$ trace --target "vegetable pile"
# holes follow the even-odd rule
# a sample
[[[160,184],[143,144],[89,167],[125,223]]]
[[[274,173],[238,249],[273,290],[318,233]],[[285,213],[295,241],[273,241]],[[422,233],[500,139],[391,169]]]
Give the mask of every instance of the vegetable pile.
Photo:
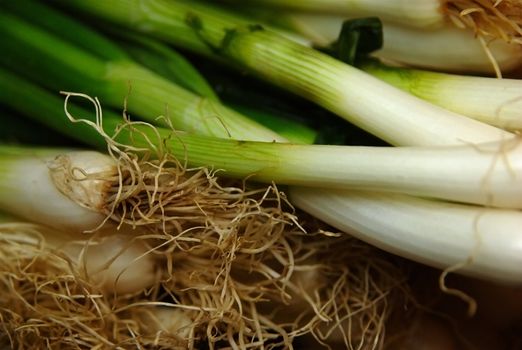
[[[522,83],[513,71],[521,61],[521,5],[516,1],[423,1],[403,12],[409,2],[367,1],[253,1],[251,6],[234,6],[235,1],[211,2],[176,0],[76,0],[44,2],[27,0],[0,2],[0,111],[9,127],[0,136],[0,345],[15,348],[188,348],[275,349],[307,346],[358,349],[409,348],[419,318],[440,314],[433,302],[439,295],[456,295],[468,303],[470,315],[476,312],[476,302],[462,290],[446,287],[449,273],[515,288],[522,284],[522,117]],[[426,270],[439,277],[439,286],[429,291],[411,276]],[[430,342],[430,327],[420,335]]]

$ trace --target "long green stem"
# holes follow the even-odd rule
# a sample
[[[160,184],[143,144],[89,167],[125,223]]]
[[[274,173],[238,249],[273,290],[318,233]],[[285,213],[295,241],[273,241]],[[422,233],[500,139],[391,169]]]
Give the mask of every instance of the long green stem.
[[[223,137],[231,137],[237,139],[281,139],[275,133],[263,128],[258,124],[217,102],[202,98],[178,86],[129,60],[104,60],[71,44],[40,28],[8,14],[1,13],[0,30],[3,36],[0,46],[4,54],[0,58],[1,63],[25,75],[54,90],[82,91],[99,97],[115,108],[122,108],[126,99],[129,113],[135,113],[142,118],[166,126]]]

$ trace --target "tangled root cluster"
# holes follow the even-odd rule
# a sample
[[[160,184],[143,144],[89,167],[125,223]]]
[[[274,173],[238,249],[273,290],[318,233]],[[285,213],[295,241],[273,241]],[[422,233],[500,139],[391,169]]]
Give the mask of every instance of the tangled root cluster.
[[[151,288],[131,295],[108,293],[87,279],[77,265],[60,252],[46,247],[45,234],[48,229],[30,224],[0,225],[0,344],[22,349],[61,348],[132,348],[171,349],[201,348],[204,344],[210,348],[291,348],[295,337],[309,336],[324,344],[342,344],[363,349],[378,349],[383,347],[385,322],[395,308],[403,303],[398,301],[403,295],[401,288],[405,277],[403,271],[392,263],[383,253],[350,237],[333,237],[322,234],[306,235],[299,231],[286,231],[288,238],[282,237],[258,253],[242,250],[239,242],[237,251],[194,243],[188,251],[173,244],[163,245],[161,252],[156,251],[158,268],[162,273],[162,280]],[[149,243],[154,246],[155,237]]]
[[[476,34],[488,40],[499,38],[507,42],[522,44],[522,3],[517,0],[450,0],[445,3],[445,12],[450,15],[451,20],[458,26],[472,28]]]
[[[77,265],[58,250],[46,248],[44,228],[36,227],[15,231],[0,227],[0,340],[15,348],[198,348],[269,349],[292,348],[295,338],[309,336],[323,344],[339,344],[360,349],[378,349],[384,346],[385,322],[395,307],[404,306],[396,298],[404,295],[405,270],[390,261],[390,257],[370,246],[342,234],[330,234],[323,225],[304,215],[299,218],[284,196],[275,186],[261,186],[217,178],[215,172],[202,168],[190,169],[166,152],[135,153],[107,137],[109,149],[117,164],[118,173],[104,208],[108,224],[135,227],[132,239],[138,239],[146,245],[146,254],[154,258],[157,277],[151,287],[133,294],[109,293],[90,281]]]
[[[0,348],[25,349],[74,349],[135,348],[152,345],[156,348],[186,348],[186,342],[176,333],[163,334],[157,338],[159,328],[152,332],[147,316],[151,309],[151,306],[133,303],[142,301],[143,297],[135,295],[118,295],[108,294],[83,277],[77,266],[66,255],[48,248],[45,236],[52,230],[38,225],[23,223],[0,224]]]

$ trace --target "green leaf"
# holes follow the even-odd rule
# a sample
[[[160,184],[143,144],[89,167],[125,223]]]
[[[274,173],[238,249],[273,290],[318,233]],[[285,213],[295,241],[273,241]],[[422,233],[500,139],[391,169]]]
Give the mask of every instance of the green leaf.
[[[382,23],[378,17],[370,17],[368,18],[361,18],[349,20],[344,22],[338,39],[328,48],[325,51],[329,54],[346,63],[353,65],[360,60],[365,58],[373,52],[380,49],[383,44],[383,36]]]

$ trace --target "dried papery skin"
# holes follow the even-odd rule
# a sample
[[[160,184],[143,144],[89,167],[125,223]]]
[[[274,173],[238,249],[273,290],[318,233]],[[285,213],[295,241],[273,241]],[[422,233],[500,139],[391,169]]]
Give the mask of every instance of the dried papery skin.
[[[444,3],[444,10],[455,24],[460,27],[467,27],[473,29],[476,34],[483,37],[487,40],[498,38],[511,43],[518,44],[522,44],[522,2],[515,0],[451,0]]]
[[[48,162],[49,171],[52,179],[57,188],[65,195],[78,204],[93,211],[97,211],[104,206],[106,199],[106,192],[113,182],[117,180],[117,175],[115,162],[109,157],[98,152],[90,151],[78,151],[59,155],[54,159]]]

